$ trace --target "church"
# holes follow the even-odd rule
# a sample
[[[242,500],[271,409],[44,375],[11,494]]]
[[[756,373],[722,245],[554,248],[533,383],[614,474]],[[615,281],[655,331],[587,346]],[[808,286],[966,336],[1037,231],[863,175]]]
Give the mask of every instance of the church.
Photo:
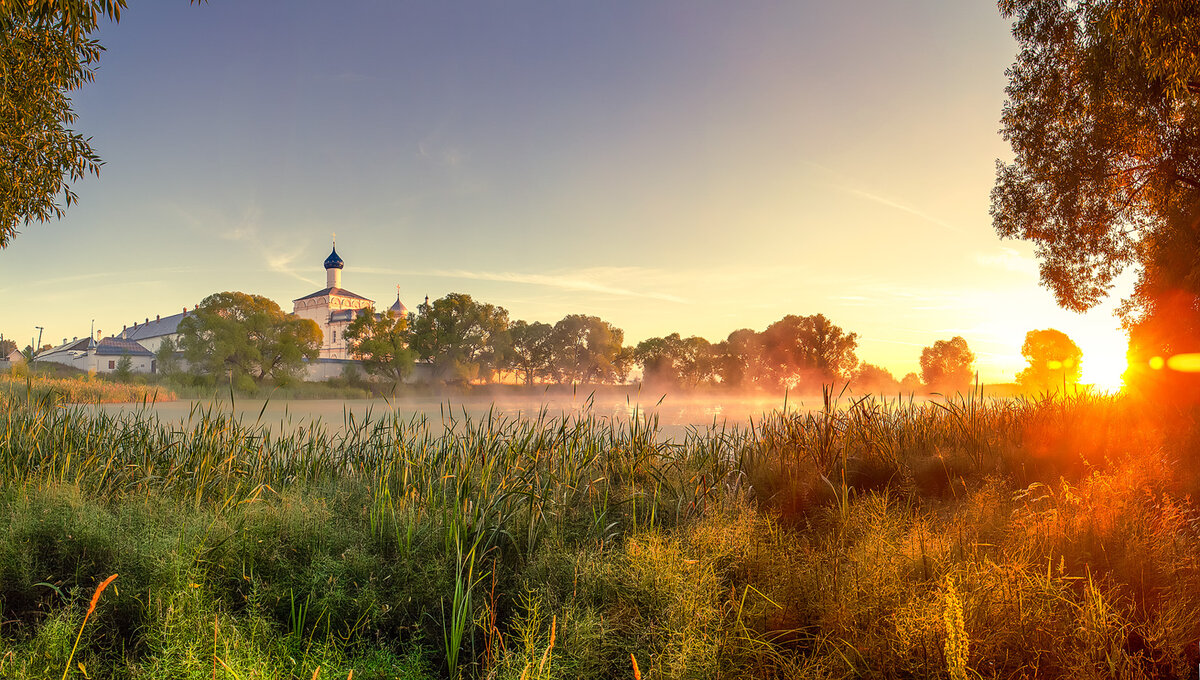
[[[342,287],[342,273],[344,262],[337,252],[335,243],[331,253],[325,260],[323,265],[326,272],[326,287],[297,299],[293,300],[293,313],[298,317],[313,320],[322,332],[322,343],[319,350],[319,358],[308,365],[307,380],[321,380],[340,376],[346,364],[356,362],[350,357],[344,332],[353,320],[364,310],[374,307],[374,301]],[[398,299],[387,309],[399,317],[405,316],[410,312],[396,294]]]
[[[347,366],[360,363],[350,356],[344,332],[358,315],[374,307],[374,301],[342,287],[342,271],[345,265],[334,244],[332,251],[323,263],[326,274],[326,286],[322,289],[293,300],[293,315],[312,320],[318,325],[322,335],[318,358],[306,365],[305,378],[311,382],[340,377]],[[164,341],[170,339],[179,346],[179,323],[190,313],[185,306],[182,312],[167,317],[157,316],[125,326],[120,333],[111,338],[91,337],[69,341],[64,338],[63,344],[39,353],[35,360],[59,363],[94,372],[113,372],[121,356],[131,356],[133,373],[157,373],[155,355]],[[400,300],[398,291],[396,300],[387,310],[399,317],[408,316],[409,310]],[[424,367],[419,367],[415,374],[425,375]]]

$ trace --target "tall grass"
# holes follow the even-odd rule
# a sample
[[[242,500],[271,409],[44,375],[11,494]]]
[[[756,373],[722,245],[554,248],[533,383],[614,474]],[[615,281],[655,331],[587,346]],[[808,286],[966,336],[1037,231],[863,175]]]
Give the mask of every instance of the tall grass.
[[[22,399],[29,401],[41,401],[47,398],[59,404],[134,403],[151,403],[176,400],[176,395],[171,390],[158,386],[113,382],[86,377],[62,378],[29,375],[24,377],[8,374],[0,374],[0,390],[9,400]]]
[[[213,406],[195,406],[184,424],[159,422],[149,409],[110,413],[58,407],[52,397],[0,392],[0,526],[8,526],[0,550],[0,677],[43,677],[49,660],[68,659],[62,630],[78,626],[81,588],[106,573],[122,573],[122,588],[82,642],[82,662],[93,673],[130,677],[312,677],[319,667],[322,677],[628,677],[632,671],[651,677],[1092,676],[1183,673],[1200,632],[1200,519],[1187,495],[1193,483],[1175,463],[1189,456],[1154,426],[1153,406],[1089,393],[1054,399],[996,401],[969,394],[941,404],[864,398],[843,404],[830,392],[821,411],[771,414],[747,425],[689,429],[683,437],[661,437],[653,413],[616,421],[591,415],[511,417],[495,412],[475,420],[448,408],[441,419],[346,415],[340,429],[311,424],[281,432]]]

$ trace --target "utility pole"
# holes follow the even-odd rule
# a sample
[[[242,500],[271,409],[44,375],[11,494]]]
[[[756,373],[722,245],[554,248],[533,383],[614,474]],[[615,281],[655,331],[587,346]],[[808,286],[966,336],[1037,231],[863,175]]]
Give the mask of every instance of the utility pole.
[[[37,345],[34,346],[33,351],[35,353],[40,349],[42,340],[42,334],[45,328],[40,326],[34,326],[39,331],[38,336]]]

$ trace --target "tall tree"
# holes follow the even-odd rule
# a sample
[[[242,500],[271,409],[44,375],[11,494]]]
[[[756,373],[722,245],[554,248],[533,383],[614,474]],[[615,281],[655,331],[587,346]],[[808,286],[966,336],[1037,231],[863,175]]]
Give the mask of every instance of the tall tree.
[[[582,315],[568,315],[555,324],[552,339],[554,352],[553,369],[560,382],[613,382],[620,371],[619,363],[622,355],[623,331],[598,317]]]
[[[1008,99],[1003,111],[1003,133],[1015,152],[1012,163],[998,162],[991,212],[998,234],[1033,241],[1041,262],[1041,279],[1062,306],[1078,311],[1092,307],[1106,295],[1117,273],[1136,264],[1140,280],[1120,311],[1131,334],[1134,357],[1197,350],[1200,327],[1200,5],[1192,0],[1001,0],[1001,13],[1012,20],[1020,51],[1009,72]]]
[[[413,372],[415,352],[409,348],[408,316],[399,316],[390,310],[377,315],[372,308],[358,314],[344,333],[350,353],[360,360],[368,373],[385,377],[398,384]]]
[[[727,339],[713,348],[717,365],[717,372],[723,384],[735,388],[749,388],[766,383],[765,372],[763,365],[763,346],[760,334],[750,329],[741,329],[731,332]]]
[[[648,386],[667,388],[678,386],[681,380],[680,371],[676,363],[680,352],[681,339],[678,332],[664,337],[648,338],[638,343],[634,349],[635,360],[641,366],[643,383]]]
[[[523,320],[519,320],[512,323],[509,328],[510,349],[507,366],[521,374],[526,385],[532,385],[537,379],[547,377],[553,357],[552,337],[554,328],[548,324],[540,322],[529,323]]]
[[[639,343],[634,350],[635,360],[642,366],[643,380],[646,384],[667,387],[695,388],[714,379],[718,370],[718,360],[711,343],[702,337],[694,336],[684,339],[677,332],[662,338],[650,338]]]
[[[814,387],[823,383],[846,378],[858,362],[855,352],[857,345],[857,333],[847,333],[821,314],[804,317],[789,315],[768,327],[761,335],[763,367],[770,380],[779,387]]]
[[[975,356],[971,351],[965,339],[960,336],[956,336],[949,340],[940,340],[922,350],[920,361],[922,379],[929,388],[948,393],[967,390],[972,381]]]
[[[208,296],[187,316],[179,322],[180,345],[191,370],[199,374],[220,377],[228,376],[234,383],[244,377],[260,384],[269,378],[277,382],[285,382],[295,378],[302,371],[304,360],[315,360],[319,354],[321,331],[315,322],[285,314],[273,300],[260,296],[237,292],[223,292]]]
[[[1044,390],[1076,384],[1080,378],[1082,351],[1074,341],[1064,333],[1055,329],[1030,330],[1026,335],[1021,352],[1028,362],[1028,366],[1016,375],[1017,382],[1027,389]]]
[[[900,390],[900,383],[889,370],[880,366],[863,362],[854,371],[850,379],[850,383],[859,393],[869,392],[879,394],[894,394]]]
[[[431,303],[420,305],[412,323],[411,346],[419,359],[432,362],[437,379],[449,382],[467,382],[480,378],[488,379],[503,364],[502,343],[507,343],[508,313],[504,308],[477,302],[467,294],[452,293]]]

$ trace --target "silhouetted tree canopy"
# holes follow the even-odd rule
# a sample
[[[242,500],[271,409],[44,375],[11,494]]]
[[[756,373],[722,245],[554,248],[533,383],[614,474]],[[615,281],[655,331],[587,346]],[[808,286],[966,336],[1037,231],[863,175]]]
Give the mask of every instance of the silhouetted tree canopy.
[[[1028,366],[1016,375],[1017,382],[1027,389],[1045,390],[1073,385],[1077,383],[1081,374],[1081,365],[1082,351],[1074,341],[1064,333],[1055,329],[1030,330],[1026,335],[1021,352],[1028,362]]]
[[[1092,0],[1003,0],[1001,13],[1014,19],[1014,34],[1022,48],[1009,73],[1008,99],[1003,116],[1004,133],[1015,151],[1012,164],[998,163],[997,182],[992,194],[992,213],[998,234],[1034,241],[1041,263],[1041,278],[1064,307],[1079,311],[1095,305],[1107,292],[1115,275],[1130,265],[1138,265],[1139,277],[1133,295],[1122,304],[1121,315],[1131,335],[1131,374],[1136,378],[1154,375],[1142,370],[1150,357],[1198,350],[1200,323],[1200,4],[1190,0]]]
[[[879,366],[863,362],[852,374],[850,378],[850,385],[859,393],[891,394],[895,395],[900,389],[900,383],[891,372],[884,368]]]
[[[960,336],[956,336],[949,340],[939,340],[929,347],[923,349],[920,357],[921,375],[924,382],[929,388],[947,393],[966,390],[972,382],[975,356],[970,350],[965,339]]]
[[[855,352],[857,345],[857,333],[847,333],[821,314],[809,316],[789,315],[771,325],[760,335],[762,366],[767,379],[777,387],[811,387],[847,377],[858,362]]]
[[[739,329],[730,333],[726,340],[716,345],[714,351],[717,373],[724,385],[736,388],[748,388],[762,384],[765,380],[765,372],[762,365],[763,359],[762,341],[758,333],[750,329]]]

